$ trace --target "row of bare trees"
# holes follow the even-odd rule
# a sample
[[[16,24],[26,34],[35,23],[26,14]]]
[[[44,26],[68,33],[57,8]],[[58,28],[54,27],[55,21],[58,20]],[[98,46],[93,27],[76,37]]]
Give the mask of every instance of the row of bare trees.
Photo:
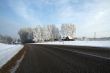
[[[0,34],[0,43],[12,44],[13,42],[13,38],[11,36],[3,35]]]
[[[75,28],[74,24],[62,24],[60,28],[59,26],[59,28],[52,24],[50,25],[43,26],[39,25],[34,28],[24,28],[20,29],[20,31],[18,33],[21,39],[22,44],[23,43],[25,43],[34,42],[32,41],[36,42],[51,41],[57,40],[61,39],[61,37],[71,36],[72,38],[74,36]]]

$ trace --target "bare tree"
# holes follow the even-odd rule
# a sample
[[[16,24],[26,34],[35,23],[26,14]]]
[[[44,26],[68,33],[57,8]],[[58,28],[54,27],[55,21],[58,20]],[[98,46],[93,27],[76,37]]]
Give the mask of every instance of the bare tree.
[[[24,29],[20,29],[20,31],[18,33],[20,37],[22,43],[27,43],[32,42],[33,38],[33,30],[30,28],[22,28]]]
[[[10,36],[4,35],[0,35],[0,41],[1,43],[12,44],[13,42],[13,38]]]

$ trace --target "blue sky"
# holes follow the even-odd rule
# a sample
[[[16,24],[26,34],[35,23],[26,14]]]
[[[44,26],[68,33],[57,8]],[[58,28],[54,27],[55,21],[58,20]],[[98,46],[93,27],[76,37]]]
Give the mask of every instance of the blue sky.
[[[0,0],[0,34],[15,36],[16,36],[20,28],[27,27],[34,27],[38,25],[41,25],[54,24],[59,27],[62,24],[67,23],[71,23],[75,24],[76,28],[76,36],[80,37],[82,36],[93,37],[95,31],[97,37],[110,36],[110,0]]]

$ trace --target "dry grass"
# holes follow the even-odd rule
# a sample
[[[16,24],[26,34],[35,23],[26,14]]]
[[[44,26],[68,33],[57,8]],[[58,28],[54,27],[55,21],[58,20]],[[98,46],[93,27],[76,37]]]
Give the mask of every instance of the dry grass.
[[[10,69],[16,65],[17,60],[19,60],[23,54],[24,54],[25,50],[26,47],[25,47],[19,51],[13,58],[9,61],[0,69],[0,73],[10,73]]]

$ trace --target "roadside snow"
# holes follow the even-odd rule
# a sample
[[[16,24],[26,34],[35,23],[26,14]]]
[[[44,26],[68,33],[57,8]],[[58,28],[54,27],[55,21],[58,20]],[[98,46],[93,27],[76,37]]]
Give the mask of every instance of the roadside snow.
[[[16,55],[23,47],[23,45],[12,45],[4,44],[0,43],[0,68],[5,64],[13,57],[15,56],[13,55]]]
[[[16,64],[14,67],[13,66],[11,70],[10,68],[10,73],[15,73],[15,72],[19,66],[24,57],[25,52],[19,60],[18,59]]]
[[[53,42],[50,42],[38,43],[35,44],[51,44],[54,45],[52,44],[59,45],[70,45],[83,46],[89,46],[102,47],[106,47],[110,48],[110,41],[57,41]]]

